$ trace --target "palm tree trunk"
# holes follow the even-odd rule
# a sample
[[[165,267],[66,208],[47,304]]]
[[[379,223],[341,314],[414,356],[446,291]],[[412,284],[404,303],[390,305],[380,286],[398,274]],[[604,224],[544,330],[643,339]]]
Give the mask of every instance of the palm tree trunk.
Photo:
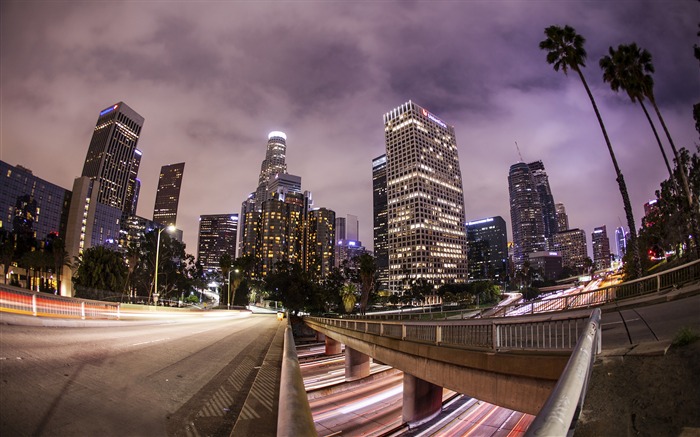
[[[630,234],[629,247],[632,252],[632,262],[633,266],[630,270],[635,277],[642,277],[641,264],[638,247],[636,228],[628,192],[624,180],[622,173],[619,167],[610,141],[601,116],[589,87],[580,69],[575,68],[582,82],[591,102],[603,134],[617,177],[616,179],[618,183],[620,192],[623,199],[623,204],[628,224]]]
[[[643,98],[641,98],[638,100],[649,123],[656,139],[662,155],[666,166],[669,173],[670,178],[673,183],[676,190],[678,190],[678,186],[673,175],[673,173],[662,144],[659,137],[658,133],[652,120],[643,102]]]
[[[700,211],[694,203],[694,199],[690,190],[686,174],[680,160],[680,156],[676,148],[669,131],[662,116],[653,96],[648,96],[653,106],[673,151],[676,161],[681,169],[680,174],[684,190],[687,197],[689,205],[692,211],[694,209]]]

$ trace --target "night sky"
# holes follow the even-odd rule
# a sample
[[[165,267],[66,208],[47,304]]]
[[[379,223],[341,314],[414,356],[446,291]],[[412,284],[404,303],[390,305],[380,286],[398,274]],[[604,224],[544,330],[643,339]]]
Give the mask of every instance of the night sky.
[[[1,1],[0,160],[32,169],[35,175],[68,189],[80,174],[99,110],[123,100],[146,119],[138,146],[144,153],[139,174],[142,184],[138,214],[151,219],[160,166],[186,161],[177,224],[183,231],[188,253],[196,253],[199,214],[239,213],[241,202],[256,188],[269,131],[286,131],[288,172],[302,177],[302,189],[312,191],[315,206],[333,209],[338,216],[358,215],[362,244],[372,248],[372,203],[371,160],[385,152],[382,115],[410,99],[455,127],[465,191],[466,221],[500,214],[510,226],[507,174],[510,166],[519,161],[516,140],[525,162],[543,160],[555,201],[565,203],[571,227],[585,229],[589,246],[594,226],[607,225],[611,243],[615,228],[626,222],[611,160],[590,103],[578,76],[554,71],[538,46],[548,25],[572,25],[586,40],[588,59],[584,73],[599,106],[629,190],[637,227],[641,222],[643,207],[668,174],[642,108],[604,83],[598,62],[610,47],[635,42],[653,55],[656,98],[677,147],[694,150],[699,141],[692,116],[692,105],[700,101],[700,65],[693,55],[693,44],[699,44],[700,2],[691,0],[626,1],[362,1],[356,2],[288,1],[284,2],[164,1],[95,2],[73,1]],[[663,137],[669,160],[673,153]]]

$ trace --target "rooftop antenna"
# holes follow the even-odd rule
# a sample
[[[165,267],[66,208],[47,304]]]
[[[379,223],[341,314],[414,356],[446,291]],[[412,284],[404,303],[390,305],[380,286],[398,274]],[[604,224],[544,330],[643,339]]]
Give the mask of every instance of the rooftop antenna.
[[[520,162],[524,162],[524,161],[521,154],[520,149],[519,149],[517,141],[515,141],[515,145],[520,159]]]

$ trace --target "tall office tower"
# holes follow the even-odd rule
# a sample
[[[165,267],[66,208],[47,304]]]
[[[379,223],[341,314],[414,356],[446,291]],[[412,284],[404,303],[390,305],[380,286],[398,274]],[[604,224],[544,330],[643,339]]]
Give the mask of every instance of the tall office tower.
[[[387,167],[389,290],[398,292],[406,288],[411,280],[424,280],[436,287],[446,283],[466,282],[468,273],[467,262],[467,248],[463,189],[454,129],[425,109],[410,101],[384,114]]]
[[[31,170],[19,165],[13,166],[0,160],[0,228],[44,241],[48,234],[58,233],[60,237],[65,239],[68,212],[71,196],[71,191],[53,184],[34,175]]]
[[[557,220],[555,203],[551,191],[547,175],[542,160],[528,163],[536,189],[540,197],[540,202],[542,209],[544,228],[544,234],[548,247],[551,241],[552,235],[557,232],[558,224]]]
[[[131,211],[131,205],[127,203],[127,194],[135,152],[140,133],[145,119],[137,113],[122,101],[101,111],[98,118],[88,150],[82,174],[94,180],[99,181],[98,187],[99,191],[94,198],[97,202],[117,208],[122,211]]]
[[[507,261],[508,255],[506,222],[502,217],[496,216],[468,222],[466,226],[468,246],[469,274],[469,279],[492,279],[503,282],[507,273]]]
[[[593,259],[596,270],[600,270],[609,269],[611,265],[610,250],[609,238],[607,237],[606,226],[595,227],[592,236],[592,242],[594,259]]]
[[[389,264],[388,249],[388,215],[387,192],[386,155],[382,155],[372,160],[373,202],[373,236],[374,254],[376,261],[379,286],[381,290],[385,290],[388,284],[388,279],[389,275],[388,268]]]
[[[269,132],[267,146],[266,155],[261,165],[258,187],[255,193],[256,207],[260,211],[262,203],[267,199],[267,195],[270,178],[277,174],[282,174],[287,173],[286,158],[286,133],[278,131]]]
[[[239,218],[239,247],[238,252],[240,256],[247,255],[254,257],[259,257],[257,252],[260,221],[260,211],[256,208],[255,193],[250,193],[247,199],[241,203],[241,212]]]
[[[276,262],[285,261],[293,264],[297,263],[303,267],[305,263],[303,258],[304,230],[308,202],[304,193],[274,193],[271,198],[263,202],[259,219],[257,244],[254,250],[261,262],[261,276],[265,276],[274,269]]]
[[[307,229],[305,249],[305,256],[306,270],[317,278],[322,278],[326,277],[335,263],[334,260],[335,234],[334,227],[336,218],[334,211],[324,208],[316,208],[308,211]]]
[[[336,217],[335,222],[335,230],[336,240],[344,240],[359,241],[359,224],[357,216],[348,214],[347,217]]]
[[[142,156],[142,152],[140,150],[136,149],[133,156],[132,163],[129,174],[129,179],[127,187],[127,193],[126,202],[127,208],[124,209],[123,220],[124,221],[130,216],[135,216],[137,211],[138,199],[140,191],[141,183],[138,177],[138,173]]]
[[[346,218],[344,217],[336,217],[335,222],[335,229],[336,241],[346,240]]]
[[[627,244],[627,234],[623,226],[616,228],[615,232],[615,236],[617,255],[621,260],[623,258],[626,252]]]
[[[516,269],[520,269],[527,259],[528,253],[546,250],[545,228],[540,197],[530,168],[527,164],[520,162],[510,167],[508,179],[509,186],[511,221],[514,248],[513,259]]]
[[[569,224],[568,217],[565,207],[563,203],[556,203],[555,206],[557,222],[557,232],[565,231],[569,229]]]
[[[276,173],[270,177],[268,182],[266,196],[262,201],[266,200],[274,193],[301,193],[301,177],[285,173]]]
[[[153,221],[164,226],[176,226],[177,213],[185,162],[180,163],[162,166],[159,178],[159,182],[154,206]]]
[[[205,271],[215,271],[220,269],[219,263],[221,258],[224,254],[229,254],[233,260],[236,258],[236,249],[239,217],[238,214],[215,214],[213,215],[201,215],[199,219],[198,248],[197,257],[199,262]]]
[[[571,229],[557,233],[553,237],[554,245],[553,249],[561,255],[562,259],[562,266],[582,272],[588,257],[587,244],[585,232],[580,229]]]

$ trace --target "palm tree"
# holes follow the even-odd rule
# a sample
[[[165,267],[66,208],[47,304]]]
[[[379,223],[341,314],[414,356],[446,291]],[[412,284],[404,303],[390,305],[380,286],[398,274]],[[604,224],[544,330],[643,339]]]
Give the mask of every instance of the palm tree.
[[[644,104],[644,89],[649,86],[653,86],[653,80],[648,73],[653,72],[653,67],[650,62],[651,56],[647,50],[640,50],[634,42],[630,45],[619,45],[616,50],[609,46],[609,55],[604,56],[598,63],[603,71],[603,81],[609,83],[612,90],[617,92],[621,89],[626,91],[631,101],[639,103],[651,127],[659,147],[669,174],[673,179],[673,173],[654,124]]]
[[[373,256],[367,253],[364,253],[358,257],[360,285],[361,290],[360,309],[361,314],[365,315],[370,295],[374,291],[375,285],[376,273],[377,269],[376,260]]]
[[[580,68],[585,66],[586,52],[584,48],[585,38],[577,33],[571,26],[567,25],[563,28],[559,26],[550,26],[545,29],[545,34],[547,38],[539,43],[540,49],[548,51],[546,61],[552,65],[555,71],[562,70],[565,75],[570,70],[576,72],[581,80],[591,102],[603,134],[616,174],[630,233],[629,248],[632,254],[630,274],[634,277],[641,277],[641,267],[639,255],[636,228],[628,192],[622,173],[618,165],[612,146],[599,111],[590,89]]]

